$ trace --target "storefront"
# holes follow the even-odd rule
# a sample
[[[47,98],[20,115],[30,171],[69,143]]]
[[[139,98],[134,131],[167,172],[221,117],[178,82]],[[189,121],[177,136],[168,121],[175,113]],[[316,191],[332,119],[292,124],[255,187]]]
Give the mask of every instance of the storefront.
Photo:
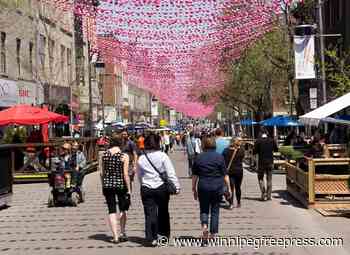
[[[71,117],[71,94],[70,87],[57,86],[53,85],[45,84],[44,89],[44,98],[45,104],[48,104],[51,111],[61,114],[66,116]],[[69,124],[56,124],[54,130],[55,136],[59,137],[64,136],[69,136],[71,132]]]
[[[45,103],[50,105],[51,107],[55,108],[59,106],[60,105],[70,105],[71,101],[71,94],[70,87],[57,86],[53,85],[45,84],[44,89]]]

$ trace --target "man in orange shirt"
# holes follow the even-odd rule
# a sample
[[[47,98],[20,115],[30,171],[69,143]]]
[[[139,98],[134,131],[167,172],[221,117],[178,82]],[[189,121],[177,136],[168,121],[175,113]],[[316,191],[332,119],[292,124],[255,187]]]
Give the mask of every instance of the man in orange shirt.
[[[140,134],[140,135],[137,142],[138,142],[138,146],[139,150],[144,150],[144,141],[145,139],[143,134]]]

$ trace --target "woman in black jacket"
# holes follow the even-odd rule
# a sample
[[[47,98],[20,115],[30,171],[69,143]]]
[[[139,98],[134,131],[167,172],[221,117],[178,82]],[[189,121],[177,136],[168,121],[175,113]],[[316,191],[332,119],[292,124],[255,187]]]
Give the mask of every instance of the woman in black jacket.
[[[192,188],[195,200],[199,199],[200,209],[200,218],[203,234],[203,238],[207,240],[210,231],[211,237],[215,237],[218,233],[219,229],[219,214],[220,204],[225,184],[230,195],[231,191],[229,182],[229,178],[225,164],[224,157],[215,151],[216,147],[215,138],[205,138],[203,141],[203,152],[197,156],[192,168],[193,173],[192,178]],[[210,214],[210,229],[208,229],[209,219]]]
[[[223,151],[223,155],[225,159],[225,162],[230,180],[230,184],[232,193],[236,192],[237,205],[238,209],[241,205],[241,187],[243,176],[243,164],[242,164],[245,154],[244,150],[241,146],[241,138],[232,138],[230,146]],[[233,194],[229,200],[230,205],[230,209],[233,209]]]

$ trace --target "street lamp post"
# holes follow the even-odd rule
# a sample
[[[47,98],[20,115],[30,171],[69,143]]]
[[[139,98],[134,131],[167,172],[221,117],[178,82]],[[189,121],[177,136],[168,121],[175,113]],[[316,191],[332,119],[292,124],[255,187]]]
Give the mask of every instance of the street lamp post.
[[[93,117],[92,100],[92,85],[91,68],[91,59],[92,59],[90,47],[90,42],[88,39],[87,43],[89,60],[88,63],[88,76],[89,100],[89,115],[88,119],[89,119],[88,123],[89,127],[90,137],[94,136],[93,135]]]
[[[102,110],[102,118],[103,134],[105,134],[104,128],[105,126],[105,120],[104,103],[104,76],[105,64],[102,62],[96,62],[95,64],[96,72],[98,79],[98,85],[100,91]]]

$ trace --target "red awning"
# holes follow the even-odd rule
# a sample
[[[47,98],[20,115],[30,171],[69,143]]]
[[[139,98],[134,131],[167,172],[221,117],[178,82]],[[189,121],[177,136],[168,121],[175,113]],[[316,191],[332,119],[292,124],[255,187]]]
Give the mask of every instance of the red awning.
[[[66,116],[52,112],[51,112],[46,109],[35,107],[28,105],[17,105],[7,109],[0,112],[0,126],[7,125],[15,124],[20,125],[35,125],[46,124],[52,122],[67,122],[69,118]]]

